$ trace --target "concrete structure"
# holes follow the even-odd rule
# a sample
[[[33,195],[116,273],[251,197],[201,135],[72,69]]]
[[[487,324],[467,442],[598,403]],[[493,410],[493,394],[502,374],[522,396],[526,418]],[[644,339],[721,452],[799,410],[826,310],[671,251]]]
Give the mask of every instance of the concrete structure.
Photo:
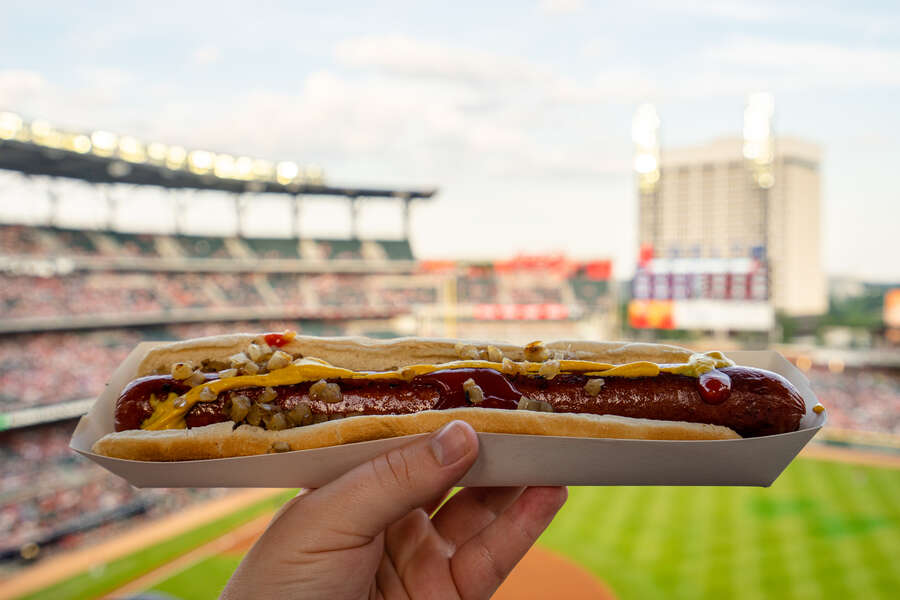
[[[639,240],[643,247],[651,248],[655,257],[735,258],[753,256],[767,259],[769,265],[771,298],[775,308],[791,316],[822,315],[827,309],[826,285],[821,258],[821,208],[820,173],[821,149],[815,144],[790,137],[779,137],[774,141],[775,152],[771,167],[774,180],[765,182],[769,187],[762,187],[754,177],[753,168],[744,157],[743,141],[739,136],[717,140],[703,146],[662,150],[658,180],[653,186],[641,186],[639,190]]]

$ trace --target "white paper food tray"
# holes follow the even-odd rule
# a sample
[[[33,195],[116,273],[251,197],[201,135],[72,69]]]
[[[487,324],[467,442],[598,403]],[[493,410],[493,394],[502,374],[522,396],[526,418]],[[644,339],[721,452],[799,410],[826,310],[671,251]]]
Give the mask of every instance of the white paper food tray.
[[[775,351],[734,351],[727,355],[738,364],[766,369],[781,374],[794,384],[806,403],[807,412],[797,432],[747,439],[704,441],[669,441],[602,439],[479,433],[481,448],[477,462],[459,484],[466,486],[554,485],[724,485],[769,486],[826,422],[826,413],[816,414],[811,409],[818,402],[804,375]],[[325,448],[245,457],[177,462],[143,462],[105,457],[89,451],[96,440],[113,431],[113,408],[119,391],[136,376],[137,366],[150,347],[160,343],[141,343],[118,368],[89,412],[80,419],[70,444],[73,449],[138,487],[319,487],[357,465],[389,449],[407,443],[413,436],[372,441]]]

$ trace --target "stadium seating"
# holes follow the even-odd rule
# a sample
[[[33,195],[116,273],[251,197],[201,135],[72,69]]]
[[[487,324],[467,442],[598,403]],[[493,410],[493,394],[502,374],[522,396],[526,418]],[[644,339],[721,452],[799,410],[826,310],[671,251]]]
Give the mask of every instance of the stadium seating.
[[[76,545],[91,544],[144,520],[175,512],[199,500],[221,496],[225,490],[178,490],[156,489],[139,490],[87,460],[73,453],[67,446],[75,423],[71,421],[34,428],[0,432],[0,577],[13,572],[31,560],[43,558]]]
[[[90,237],[83,231],[79,230],[74,230],[56,229],[54,233],[57,239],[65,252],[70,253],[83,254],[87,255],[96,254],[98,251]]]
[[[597,280],[577,277],[570,280],[573,290],[577,298],[586,304],[591,305],[595,304],[601,299],[608,297],[609,291],[609,281],[603,280]]]
[[[413,260],[413,256],[412,249],[408,240],[379,240],[377,243],[383,247],[388,258],[394,260]]]
[[[360,240],[342,240],[334,239],[332,240],[322,240],[318,241],[318,245],[323,251],[325,258],[330,259],[362,259],[361,244]]]
[[[276,259],[295,259],[299,258],[297,239],[252,238],[244,238],[243,240],[259,258]]]
[[[225,258],[229,257],[222,237],[184,235],[177,235],[175,238],[183,250],[185,256],[192,258]]]
[[[0,249],[4,255],[37,254],[41,254],[45,253],[46,243],[42,235],[41,228],[31,227],[19,225],[0,224]]]
[[[226,258],[298,259],[302,258],[412,260],[413,254],[408,240],[375,240],[368,243],[377,249],[376,253],[364,253],[362,241],[353,239],[303,240],[316,251],[301,257],[298,240],[293,238],[237,238],[247,251],[239,254],[230,250],[226,238],[219,236],[209,236],[181,234],[168,236],[138,233],[69,229],[44,226],[32,226],[0,224],[0,253],[7,255],[69,256],[132,257],[171,257],[172,252],[162,253],[159,248],[161,240],[168,249],[174,249],[174,256],[187,259]]]
[[[127,233],[119,232],[105,232],[100,235],[112,238],[115,244],[123,254],[130,256],[157,256],[158,254],[154,240],[154,236],[147,234]]]
[[[497,301],[498,287],[496,278],[492,277],[470,277],[460,279],[458,285],[458,294],[460,302],[475,303],[492,303]]]

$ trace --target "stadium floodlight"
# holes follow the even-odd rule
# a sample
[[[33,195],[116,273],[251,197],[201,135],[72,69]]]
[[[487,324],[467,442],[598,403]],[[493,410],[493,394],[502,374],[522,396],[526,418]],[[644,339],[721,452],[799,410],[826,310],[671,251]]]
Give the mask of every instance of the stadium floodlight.
[[[89,137],[82,134],[68,136],[69,137],[65,146],[70,150],[80,154],[84,154],[90,152],[91,148],[91,141]]]
[[[46,120],[34,120],[29,127],[32,139],[35,143],[52,148],[64,148],[64,137],[62,133],[56,129]]]
[[[650,154],[642,153],[635,156],[634,167],[635,171],[641,175],[645,175],[656,171],[658,167],[658,163],[655,157]]]
[[[136,163],[141,163],[146,162],[146,153],[143,145],[136,138],[126,136],[119,139],[119,153],[120,157],[129,162]]]
[[[31,134],[31,138],[35,143],[52,148],[65,148],[65,137],[60,131],[56,129],[46,120],[36,120],[31,123],[29,127]]]
[[[159,163],[165,162],[167,157],[168,149],[164,144],[157,142],[152,142],[147,147],[147,155],[151,161]]]
[[[110,131],[98,130],[88,134],[57,129],[45,120],[39,119],[29,122],[13,112],[0,112],[0,140],[16,140],[81,154],[90,153],[107,158],[112,158],[124,163],[144,163],[149,161],[173,170],[187,169],[198,175],[211,174],[224,179],[234,179],[252,182],[255,188],[264,189],[267,182],[277,181],[297,192],[303,182],[323,183],[323,171],[317,166],[302,167],[291,161],[277,163],[245,156],[238,157],[201,150],[189,151],[180,146],[169,146],[158,142],[146,143],[132,136],[121,136]],[[116,165],[113,169],[118,174],[122,169]]]
[[[96,131],[91,134],[92,149],[94,153],[101,156],[111,156],[117,147],[118,138],[116,134],[105,131]]]
[[[253,161],[252,173],[254,177],[260,180],[267,181],[271,180],[274,176],[274,165],[270,162],[265,160],[257,159]]]
[[[774,113],[774,100],[772,94],[764,92],[750,94],[744,113],[743,142],[743,156],[749,161],[755,182],[762,188],[770,188],[774,183],[774,175],[772,167],[774,160],[774,140],[772,130],[772,121]]]
[[[171,169],[180,169],[184,166],[187,156],[187,151],[182,146],[173,146],[168,149],[166,160],[166,166]]]
[[[15,139],[23,129],[24,123],[23,119],[16,114],[9,112],[0,112],[0,139],[7,139],[5,140]]]
[[[234,177],[238,179],[245,180],[251,179],[253,175],[253,158],[242,156],[235,161],[234,168]]]
[[[285,161],[277,164],[276,171],[276,181],[281,184],[285,185],[293,181],[300,173],[297,163]]]
[[[52,131],[52,126],[48,121],[42,120],[35,120],[30,125],[31,134],[33,139],[39,143],[40,143],[50,135]]]
[[[660,175],[659,160],[660,149],[659,138],[660,119],[656,110],[652,104],[647,103],[639,106],[635,113],[632,123],[632,138],[635,145],[634,169],[638,175],[640,190],[645,191],[652,191],[659,180]]]
[[[304,174],[305,178],[312,183],[322,185],[324,178],[324,172],[322,168],[316,165],[310,165],[305,169]]]
[[[200,150],[193,150],[188,155],[188,166],[191,171],[197,174],[204,174],[210,171],[213,167],[215,155],[211,152]]]
[[[235,172],[235,161],[232,156],[225,154],[216,154],[214,164],[214,173],[217,177],[224,178],[234,178]]]

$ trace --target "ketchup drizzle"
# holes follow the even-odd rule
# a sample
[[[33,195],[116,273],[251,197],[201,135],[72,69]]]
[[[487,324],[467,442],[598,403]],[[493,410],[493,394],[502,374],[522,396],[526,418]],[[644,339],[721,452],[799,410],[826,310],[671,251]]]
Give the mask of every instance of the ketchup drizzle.
[[[434,409],[438,410],[461,407],[471,405],[466,396],[463,386],[464,382],[471,378],[482,390],[485,398],[479,406],[489,408],[516,409],[518,402],[522,395],[506,378],[502,373],[489,369],[464,368],[435,371],[428,374],[417,376],[414,381],[435,384],[441,388],[440,400],[435,404]]]
[[[269,333],[264,336],[264,339],[267,344],[272,347],[282,347],[291,341],[281,333]]]
[[[701,398],[708,404],[715,405],[723,403],[730,395],[732,382],[729,376],[721,371],[717,370],[713,370],[701,375],[698,379],[698,386]]]

